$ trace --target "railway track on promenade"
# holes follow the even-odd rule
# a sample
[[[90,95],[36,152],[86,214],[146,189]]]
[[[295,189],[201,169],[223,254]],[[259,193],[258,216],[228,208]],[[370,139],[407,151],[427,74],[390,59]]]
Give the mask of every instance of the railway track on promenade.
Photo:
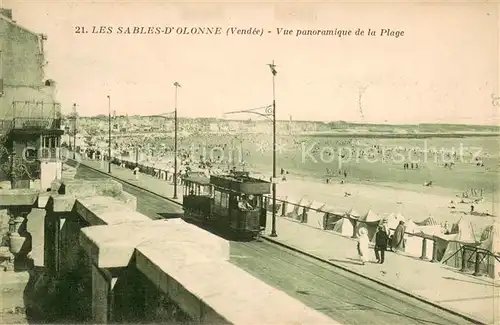
[[[472,322],[381,285],[330,265],[316,260],[263,240],[249,242],[230,242],[231,252],[230,262],[263,281],[297,299],[309,306],[344,324],[458,324],[473,324]],[[181,204],[163,197],[157,194],[88,166],[80,165],[78,171],[77,178],[89,179],[94,178],[107,178],[111,177],[123,185],[123,189],[137,198],[137,210],[153,219],[160,219],[170,214],[176,214],[182,209]]]

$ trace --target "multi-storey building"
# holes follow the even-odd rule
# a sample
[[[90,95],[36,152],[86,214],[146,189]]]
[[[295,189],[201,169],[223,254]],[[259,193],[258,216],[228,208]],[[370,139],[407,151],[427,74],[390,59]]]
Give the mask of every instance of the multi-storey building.
[[[61,176],[61,163],[59,157],[60,136],[63,132],[60,127],[61,117],[60,105],[55,101],[55,81],[45,79],[44,70],[46,63],[44,52],[44,42],[48,39],[45,35],[34,32],[18,24],[13,18],[11,9],[0,9],[0,114],[2,138],[0,145],[3,149],[0,158],[1,169],[0,176],[3,180],[10,179],[13,187],[28,187],[36,180],[40,180],[42,188],[47,188],[54,179]]]

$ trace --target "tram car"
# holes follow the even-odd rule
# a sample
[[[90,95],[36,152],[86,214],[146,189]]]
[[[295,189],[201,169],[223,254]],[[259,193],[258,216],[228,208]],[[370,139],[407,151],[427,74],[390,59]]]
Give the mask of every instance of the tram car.
[[[250,177],[248,172],[233,172],[227,175],[212,175],[208,178],[201,175],[189,175],[184,180],[184,190],[183,197],[184,217],[188,222],[200,223],[205,226],[213,227],[218,230],[235,236],[239,239],[255,239],[265,227],[267,214],[263,196],[270,193],[270,183],[265,181]]]

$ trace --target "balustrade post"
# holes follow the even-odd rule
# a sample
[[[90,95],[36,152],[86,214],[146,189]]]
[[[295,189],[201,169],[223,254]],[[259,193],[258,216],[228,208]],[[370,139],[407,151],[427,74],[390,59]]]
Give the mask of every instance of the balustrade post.
[[[304,207],[302,212],[301,219],[301,223],[306,223],[307,221],[307,209],[308,208]]]
[[[26,262],[29,254],[31,250],[31,240],[30,235],[27,231],[26,222],[27,224],[27,216],[28,212],[23,210],[19,207],[14,207],[9,209],[10,216],[9,225],[9,251],[14,255],[14,259],[11,264],[7,266],[7,269],[14,269],[14,264],[22,261]]]
[[[481,276],[482,274],[480,269],[481,255],[480,251],[476,248],[475,251],[476,256],[475,257],[475,269],[473,275],[476,276]]]
[[[431,262],[434,263],[438,262],[437,257],[437,250],[438,246],[437,244],[437,240],[435,236],[433,236],[433,247],[432,258]]]
[[[285,216],[286,214],[287,206],[288,202],[283,201],[282,204],[282,214],[280,215]]]
[[[460,271],[463,272],[467,271],[466,270],[466,246],[464,246],[462,247],[461,262],[461,267]]]
[[[420,259],[425,260],[427,260],[428,259],[427,254],[427,240],[426,238],[422,238],[422,253]]]
[[[353,226],[353,233],[351,237],[352,238],[357,238],[357,228],[358,220],[354,219],[349,219],[349,222],[350,220]]]

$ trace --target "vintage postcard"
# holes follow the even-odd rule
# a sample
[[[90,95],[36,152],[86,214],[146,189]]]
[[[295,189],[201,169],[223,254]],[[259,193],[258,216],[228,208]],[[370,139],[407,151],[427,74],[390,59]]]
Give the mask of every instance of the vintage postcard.
[[[500,3],[491,1],[317,1],[107,1],[0,0],[0,248],[1,324],[71,323],[262,324],[499,324],[500,279],[499,176],[500,141]]]

